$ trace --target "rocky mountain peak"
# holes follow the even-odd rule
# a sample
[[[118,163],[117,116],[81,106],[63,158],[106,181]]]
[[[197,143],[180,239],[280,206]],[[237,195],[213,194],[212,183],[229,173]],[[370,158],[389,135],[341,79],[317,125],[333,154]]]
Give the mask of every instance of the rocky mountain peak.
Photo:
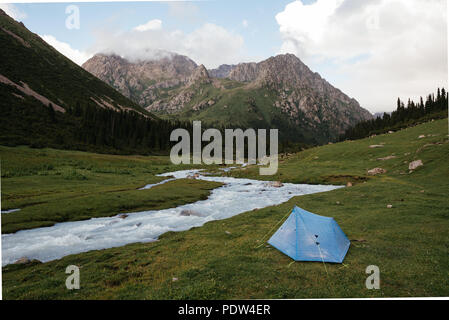
[[[214,78],[228,78],[229,74],[236,66],[237,65],[222,64],[217,68],[208,70],[209,75]]]
[[[168,52],[159,52],[158,54],[154,54],[148,59],[129,60],[113,54],[109,55],[105,54],[97,54],[83,64],[83,68],[115,88],[128,97],[142,105],[146,105],[150,104],[156,100],[160,94],[160,89],[170,89],[188,83],[192,75],[198,67],[196,63],[188,57]]]
[[[189,81],[189,84],[197,83],[199,81],[202,83],[208,83],[210,82],[210,78],[207,70],[204,65],[200,65],[195,69],[193,73],[190,77],[188,83]]]

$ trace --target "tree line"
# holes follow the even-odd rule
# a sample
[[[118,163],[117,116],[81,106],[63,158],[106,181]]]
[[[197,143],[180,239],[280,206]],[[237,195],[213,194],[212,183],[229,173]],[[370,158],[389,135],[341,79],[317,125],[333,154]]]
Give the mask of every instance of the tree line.
[[[425,102],[422,96],[418,102],[408,99],[407,105],[398,98],[396,110],[391,113],[384,113],[382,117],[378,117],[374,119],[363,121],[347,129],[344,134],[340,136],[339,141],[361,139],[376,134],[380,134],[398,130],[413,125],[433,119],[448,118],[448,92],[443,88],[438,88],[436,95],[434,93],[427,95]]]
[[[134,111],[117,111],[110,109],[101,108],[93,105],[82,106],[78,102],[75,107],[67,110],[69,115],[79,119],[79,129],[75,133],[75,139],[85,144],[92,145],[120,150],[131,150],[139,152],[144,151],[167,151],[173,144],[169,138],[172,131],[177,128],[183,128],[191,132],[193,127],[190,122],[172,121],[146,117]]]

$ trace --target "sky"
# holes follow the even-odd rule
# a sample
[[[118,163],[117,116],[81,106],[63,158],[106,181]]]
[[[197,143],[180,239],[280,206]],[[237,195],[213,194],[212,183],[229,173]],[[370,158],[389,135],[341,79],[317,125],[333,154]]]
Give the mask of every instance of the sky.
[[[257,62],[278,54],[293,53],[311,68],[332,84],[360,102],[363,107],[374,113],[394,110],[398,96],[403,100],[415,99],[435,91],[437,87],[447,87],[448,82],[447,39],[447,5],[445,0],[247,0],[221,0],[170,2],[24,3],[7,4],[0,0],[0,7],[69,58],[80,65],[96,53],[115,53],[131,60],[155,58],[163,50],[186,55],[199,64],[203,64],[208,68],[214,68],[222,64],[234,64],[253,61]]]

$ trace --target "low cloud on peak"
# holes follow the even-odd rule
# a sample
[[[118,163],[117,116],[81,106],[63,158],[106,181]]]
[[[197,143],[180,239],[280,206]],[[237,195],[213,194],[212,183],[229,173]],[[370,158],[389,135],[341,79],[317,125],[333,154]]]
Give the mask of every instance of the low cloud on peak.
[[[203,64],[208,68],[214,68],[223,63],[238,63],[245,59],[244,46],[244,42],[243,37],[222,27],[212,23],[205,23],[198,28],[188,33],[178,30],[167,30],[162,28],[148,28],[149,25],[158,25],[152,20],[146,24],[138,26],[132,30],[118,33],[114,33],[104,29],[96,32],[95,36],[96,40],[90,51],[97,53],[115,54],[123,57],[131,61],[157,59],[160,52],[171,52],[187,56],[199,64]],[[162,26],[162,20],[159,25]]]

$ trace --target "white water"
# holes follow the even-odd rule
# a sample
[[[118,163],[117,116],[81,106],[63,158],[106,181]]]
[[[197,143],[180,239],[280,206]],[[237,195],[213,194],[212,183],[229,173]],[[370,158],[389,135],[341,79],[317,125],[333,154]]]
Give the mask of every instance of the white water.
[[[18,208],[17,209],[3,210],[2,209],[1,214],[13,213],[14,212],[22,210]]]
[[[199,176],[200,180],[223,182],[224,186],[214,189],[208,199],[170,209],[129,213],[127,218],[123,219],[119,217],[93,218],[89,220],[59,223],[50,227],[19,231],[13,234],[2,235],[2,265],[13,263],[22,257],[26,257],[44,262],[61,258],[67,255],[89,251],[121,246],[131,243],[155,241],[162,234],[168,231],[181,231],[200,226],[209,221],[228,218],[250,210],[280,204],[295,196],[333,190],[342,187],[338,186],[308,185],[285,184],[280,188],[271,187],[267,182],[247,179],[239,179],[228,177]],[[159,175],[167,177],[172,176],[176,179],[184,178],[201,170],[186,170]],[[185,210],[190,210],[191,215],[185,215]],[[158,183],[161,184],[174,179],[168,179]],[[149,185],[145,188],[150,188],[155,185]]]

